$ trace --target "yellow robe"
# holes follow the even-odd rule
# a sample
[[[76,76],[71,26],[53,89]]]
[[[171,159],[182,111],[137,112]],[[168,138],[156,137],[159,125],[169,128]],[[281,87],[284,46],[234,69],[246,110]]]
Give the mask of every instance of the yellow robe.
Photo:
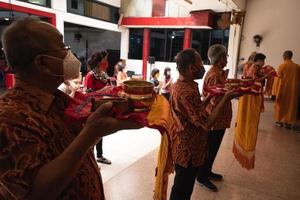
[[[239,100],[236,125],[234,133],[234,138],[233,151],[235,158],[240,162],[241,166],[249,170],[254,168],[255,160],[255,152],[257,137],[260,115],[262,108],[263,99],[262,95],[245,95],[241,97],[240,96]]]
[[[280,79],[280,84],[276,95],[275,110],[275,119],[277,122],[281,122],[291,124],[291,125],[295,124],[297,119],[298,101],[300,93],[300,66],[292,61],[287,59],[284,63],[279,66],[278,71],[278,75],[281,80]]]
[[[161,137],[161,142],[158,154],[158,159],[155,177],[154,195],[153,198],[155,200],[167,200],[168,177],[170,173],[174,172],[174,165],[172,160],[170,142],[169,134],[173,123],[172,121],[171,112],[170,108],[169,103],[166,98],[158,94],[147,117],[148,122],[150,126],[158,126],[164,128],[164,132]]]
[[[272,95],[275,96],[277,95],[279,88],[281,79],[277,77],[274,77],[274,80],[272,88]]]

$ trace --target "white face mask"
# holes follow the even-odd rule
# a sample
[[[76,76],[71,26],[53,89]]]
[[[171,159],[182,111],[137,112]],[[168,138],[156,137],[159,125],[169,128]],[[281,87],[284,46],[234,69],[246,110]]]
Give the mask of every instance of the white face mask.
[[[59,60],[63,62],[63,75],[51,73],[51,75],[56,76],[63,77],[64,81],[71,80],[76,78],[79,77],[81,65],[80,61],[75,57],[73,53],[69,50],[68,53],[64,59],[59,59],[59,58],[47,55],[43,55],[54,59]]]

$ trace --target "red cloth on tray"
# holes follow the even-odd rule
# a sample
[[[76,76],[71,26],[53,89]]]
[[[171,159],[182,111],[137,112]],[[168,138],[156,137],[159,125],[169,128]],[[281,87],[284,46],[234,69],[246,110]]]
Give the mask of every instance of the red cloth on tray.
[[[240,84],[240,86],[236,88],[235,89],[235,90],[243,95],[246,94],[253,94],[257,95],[260,94],[260,90],[259,92],[260,87],[261,86],[257,87],[257,83],[253,81],[245,81],[241,80],[238,82],[239,81],[234,82]],[[206,87],[205,86],[204,91],[208,93],[213,96],[221,96],[223,95],[231,89],[226,88],[224,83],[224,85],[217,84],[217,85]],[[230,80],[226,82],[230,84]]]
[[[271,66],[268,65],[264,67],[263,66],[261,70],[263,74],[268,76],[277,77],[277,73],[275,69],[276,68],[274,68]]]
[[[76,92],[74,98],[71,98],[67,108],[65,110],[65,123],[71,126],[78,125],[76,126],[81,126],[84,124],[91,113],[92,101],[93,97],[97,101],[107,96],[114,97],[119,97],[120,93],[124,90],[122,86],[117,87],[109,86],[101,90],[90,93],[85,94]],[[113,108],[110,115],[117,118],[117,119],[134,121],[145,126],[157,129],[162,133],[164,132],[164,128],[157,126],[149,126],[147,118],[149,111],[137,112],[133,112],[125,114],[120,110]]]

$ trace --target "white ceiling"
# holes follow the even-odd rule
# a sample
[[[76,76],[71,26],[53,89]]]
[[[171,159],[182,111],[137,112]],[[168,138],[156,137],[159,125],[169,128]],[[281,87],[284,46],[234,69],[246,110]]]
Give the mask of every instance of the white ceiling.
[[[190,4],[186,2],[183,0],[170,0],[176,2],[178,5],[180,2],[181,6],[183,6],[182,2],[184,2],[184,7],[185,7],[189,10],[193,11],[198,10],[203,10],[210,9],[216,12],[221,12],[230,11],[233,9],[237,10],[238,8],[234,2],[232,1],[234,0],[192,0],[192,4]]]

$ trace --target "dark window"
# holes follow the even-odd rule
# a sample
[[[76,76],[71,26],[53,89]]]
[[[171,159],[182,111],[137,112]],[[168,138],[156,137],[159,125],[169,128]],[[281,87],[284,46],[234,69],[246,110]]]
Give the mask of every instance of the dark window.
[[[134,29],[130,29],[129,38],[129,53],[128,58],[131,59],[142,59],[143,40],[143,29],[136,29],[132,28]]]
[[[78,9],[78,1],[76,0],[71,0],[71,8],[74,9]]]
[[[180,29],[151,29],[150,40],[150,56],[154,56],[156,61],[166,61],[170,62],[174,61],[175,55],[183,49],[183,44],[184,30]]]
[[[192,48],[196,49],[199,53],[200,54],[202,59],[205,65],[209,63],[207,56],[207,52],[210,45],[210,38],[211,30],[207,29],[195,29],[193,30],[192,31],[192,40],[191,44]]]
[[[99,2],[95,0],[67,0],[67,11],[71,13],[82,15],[89,17],[98,19],[114,23],[118,23],[119,17],[119,8],[109,5]]]
[[[164,60],[166,57],[166,50],[165,52],[166,46],[167,30],[165,29],[151,29],[150,36],[150,56],[151,56],[155,57],[155,60],[160,61]]]
[[[25,2],[39,5],[49,7],[51,7],[51,0],[18,0],[21,1]]]
[[[209,61],[207,55],[208,50],[211,45],[216,44],[221,44],[228,48],[229,33],[229,29],[223,29],[225,30],[219,29],[196,29],[192,30],[192,48],[196,49],[199,53],[204,63],[205,64],[209,64]]]
[[[156,61],[174,62],[175,55],[183,49],[184,31],[183,29],[150,29],[150,52],[149,56],[154,57]],[[210,63],[207,57],[207,52],[209,47],[214,44],[223,44],[227,49],[228,45],[229,33],[229,29],[222,30],[220,29],[192,29],[192,36],[191,47],[197,50],[200,54],[205,65]],[[129,36],[129,59],[142,59],[143,37],[143,28],[131,28]]]
[[[228,47],[229,33],[229,29],[221,30],[223,29],[213,29],[211,33],[211,45],[216,44],[223,44],[226,48]]]

